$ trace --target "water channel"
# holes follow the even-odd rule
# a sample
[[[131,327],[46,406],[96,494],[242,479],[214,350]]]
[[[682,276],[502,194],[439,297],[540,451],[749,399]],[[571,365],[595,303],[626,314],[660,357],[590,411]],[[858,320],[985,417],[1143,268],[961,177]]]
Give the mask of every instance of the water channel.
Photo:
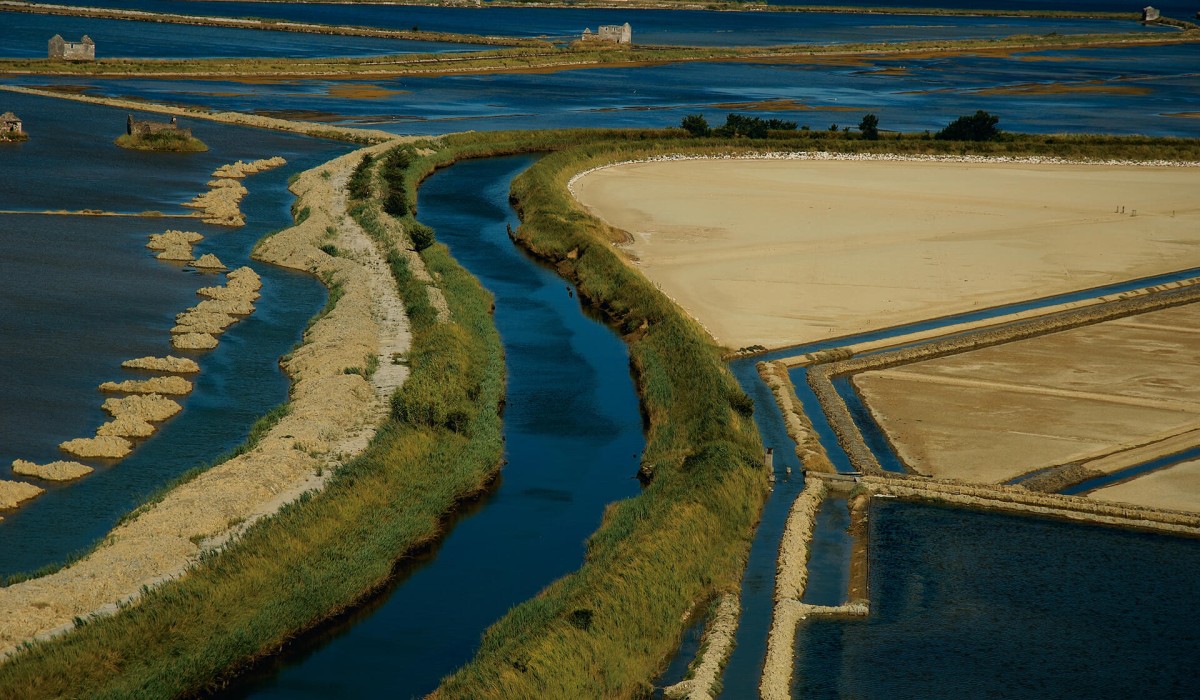
[[[431,692],[442,678],[470,659],[484,629],[511,608],[582,564],[585,539],[598,528],[605,505],[640,492],[636,476],[643,447],[643,428],[624,342],[582,308],[572,288],[553,272],[525,255],[508,239],[506,226],[520,223],[508,203],[509,182],[534,161],[528,156],[462,162],[432,175],[419,190],[419,219],[433,228],[455,256],[495,297],[495,321],[503,342],[508,374],[504,420],[505,462],[498,486],[485,497],[483,507],[458,519],[434,555],[406,572],[369,614],[307,640],[231,694],[234,698],[371,697],[384,691],[398,698]]]

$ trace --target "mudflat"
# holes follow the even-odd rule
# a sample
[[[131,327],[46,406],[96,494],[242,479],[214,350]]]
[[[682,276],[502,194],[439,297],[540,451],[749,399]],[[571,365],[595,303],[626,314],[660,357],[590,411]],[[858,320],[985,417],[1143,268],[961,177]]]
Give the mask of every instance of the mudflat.
[[[720,343],[734,348],[756,344],[777,347],[839,336],[1182,269],[1200,266],[1200,168],[986,161],[727,159],[662,161],[616,165],[582,175],[571,186],[577,199],[605,222],[632,234],[626,250],[646,275],[708,329]]]

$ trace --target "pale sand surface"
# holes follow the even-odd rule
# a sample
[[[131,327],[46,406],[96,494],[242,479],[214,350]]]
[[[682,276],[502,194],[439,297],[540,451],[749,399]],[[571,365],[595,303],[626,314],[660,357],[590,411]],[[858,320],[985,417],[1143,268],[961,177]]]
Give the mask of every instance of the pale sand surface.
[[[1161,470],[1155,471],[1132,480],[1101,489],[1088,494],[1089,497],[1132,504],[1196,512],[1200,512],[1200,460],[1192,460]]]
[[[1073,461],[1088,461],[1088,467],[1112,472],[1156,451],[1154,444],[1170,445],[1172,451],[1191,446],[1200,435],[1188,432],[1200,427],[1200,340],[1195,333],[1176,333],[1170,326],[1200,327],[1200,303],[1080,328],[856,376],[853,381],[902,459],[920,473],[979,482],[1001,482],[1032,470]]]
[[[853,160],[683,160],[625,164],[601,169],[577,178],[572,188],[579,200],[607,223],[631,233],[635,240],[628,248],[642,271],[697,319],[724,345],[738,347],[759,344],[774,347],[833,337],[1200,265],[1200,168]]]

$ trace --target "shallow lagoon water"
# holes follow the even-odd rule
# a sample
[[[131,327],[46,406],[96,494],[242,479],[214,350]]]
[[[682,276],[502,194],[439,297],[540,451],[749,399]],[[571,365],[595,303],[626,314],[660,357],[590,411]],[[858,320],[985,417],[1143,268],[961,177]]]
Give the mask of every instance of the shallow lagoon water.
[[[1058,34],[1175,31],[1155,26],[1146,27],[1129,20],[1095,20],[982,17],[773,12],[721,12],[692,10],[600,9],[513,7],[448,7],[298,3],[182,2],[171,0],[109,0],[105,2],[68,3],[214,16],[272,18],[328,24],[369,26],[394,29],[418,28],[430,31],[522,37],[542,37],[559,41],[575,40],[585,28],[628,22],[633,26],[635,43],[651,45],[762,46],[809,43],[831,44],[864,41],[899,41],[919,39],[957,39],[1024,34]]]
[[[405,93],[377,99],[349,99],[337,96],[338,87],[351,83],[332,81],[250,84],[227,81],[89,80],[53,80],[107,96],[124,96],[224,109],[286,114],[316,112],[329,121],[372,126],[397,133],[432,134],[469,130],[581,127],[660,127],[677,125],[685,114],[702,113],[718,124],[728,112],[753,110],[756,115],[782,118],[823,130],[832,123],[854,127],[867,111],[879,115],[881,128],[906,131],[937,130],[959,115],[983,109],[1000,116],[1002,130],[1048,133],[1067,132],[1200,136],[1200,120],[1173,115],[1193,113],[1200,84],[1195,45],[1019,52],[1012,57],[969,55],[856,59],[848,62],[782,64],[690,63],[634,68],[598,68],[541,74],[458,75],[377,79],[368,84]],[[1003,93],[1032,84],[1038,88],[1031,92]],[[22,84],[42,84],[47,80],[21,79]]]
[[[34,135],[28,143],[0,148],[0,162],[23,174],[4,188],[0,208],[31,210],[107,206],[128,211],[180,209],[177,204],[201,190],[215,167],[234,160],[284,155],[289,165],[245,180],[250,192],[242,204],[248,226],[236,229],[208,226],[191,219],[53,216],[30,214],[0,215],[0,265],[5,270],[0,310],[0,476],[8,477],[12,459],[61,459],[56,446],[61,440],[89,435],[107,418],[99,408],[105,396],[95,389],[100,382],[147,376],[119,368],[120,361],[143,355],[172,353],[168,334],[176,314],[199,301],[193,290],[220,280],[159,261],[145,248],[146,236],[172,227],[199,231],[207,237],[195,249],[197,255],[212,252],[232,267],[247,263],[250,249],[262,234],[291,222],[287,177],[350,149],[347,145],[225,125],[197,122],[196,131],[214,150],[200,154],[151,154],[126,151],[112,145],[108,124],[125,120],[121,110],[5,93],[2,98],[14,98]],[[216,350],[196,355],[202,369],[183,411],[124,460],[68,485],[48,485],[47,493],[5,516],[0,526],[0,575],[30,570],[62,559],[101,538],[119,517],[184,471],[208,462],[241,442],[258,417],[286,399],[288,384],[276,361],[297,342],[304,323],[323,305],[325,289],[310,276],[252,262],[265,284],[256,312],[229,330]]]
[[[508,376],[504,418],[505,462],[498,486],[484,498],[485,506],[458,520],[437,548],[435,559],[406,572],[371,614],[303,642],[230,696],[266,698],[416,696],[432,691],[442,677],[468,661],[478,645],[481,632],[509,609],[582,563],[585,539],[598,527],[606,504],[638,493],[637,471],[643,446],[642,424],[624,343],[605,326],[585,313],[567,285],[552,271],[528,259],[508,238],[505,225],[519,223],[508,205],[509,181],[533,162],[530,156],[462,162],[431,176],[420,190],[418,219],[436,228],[438,238],[495,295],[495,320],[504,345]]]
[[[79,40],[85,33],[97,43],[97,58],[228,58],[233,57],[278,58],[349,57],[410,53],[427,53],[470,50],[477,47],[454,43],[410,41],[367,37],[337,36],[291,32],[197,26],[7,12],[0,12],[0,37],[0,58],[46,58],[48,39],[58,33],[69,41]]]

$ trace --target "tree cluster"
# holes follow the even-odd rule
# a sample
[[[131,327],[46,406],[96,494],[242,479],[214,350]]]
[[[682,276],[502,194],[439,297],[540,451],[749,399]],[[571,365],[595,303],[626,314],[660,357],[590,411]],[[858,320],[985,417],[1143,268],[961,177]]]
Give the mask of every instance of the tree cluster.
[[[385,192],[382,205],[385,212],[395,217],[403,217],[409,213],[408,195],[405,182],[405,175],[413,154],[407,149],[396,149],[387,155],[382,164],[380,171],[385,187]]]
[[[941,140],[968,141],[985,141],[996,140],[1002,133],[996,128],[999,118],[979,109],[974,115],[960,117],[938,132],[933,138]]]
[[[347,189],[349,196],[353,199],[367,199],[372,196],[371,169],[374,160],[372,154],[365,154],[353,171],[347,183]]]
[[[696,137],[712,136],[729,138],[741,136],[751,138],[764,138],[772,131],[794,131],[797,127],[797,123],[773,118],[768,119],[731,113],[727,115],[725,125],[715,129],[711,128],[703,115],[688,115],[682,120],[681,127]]]

